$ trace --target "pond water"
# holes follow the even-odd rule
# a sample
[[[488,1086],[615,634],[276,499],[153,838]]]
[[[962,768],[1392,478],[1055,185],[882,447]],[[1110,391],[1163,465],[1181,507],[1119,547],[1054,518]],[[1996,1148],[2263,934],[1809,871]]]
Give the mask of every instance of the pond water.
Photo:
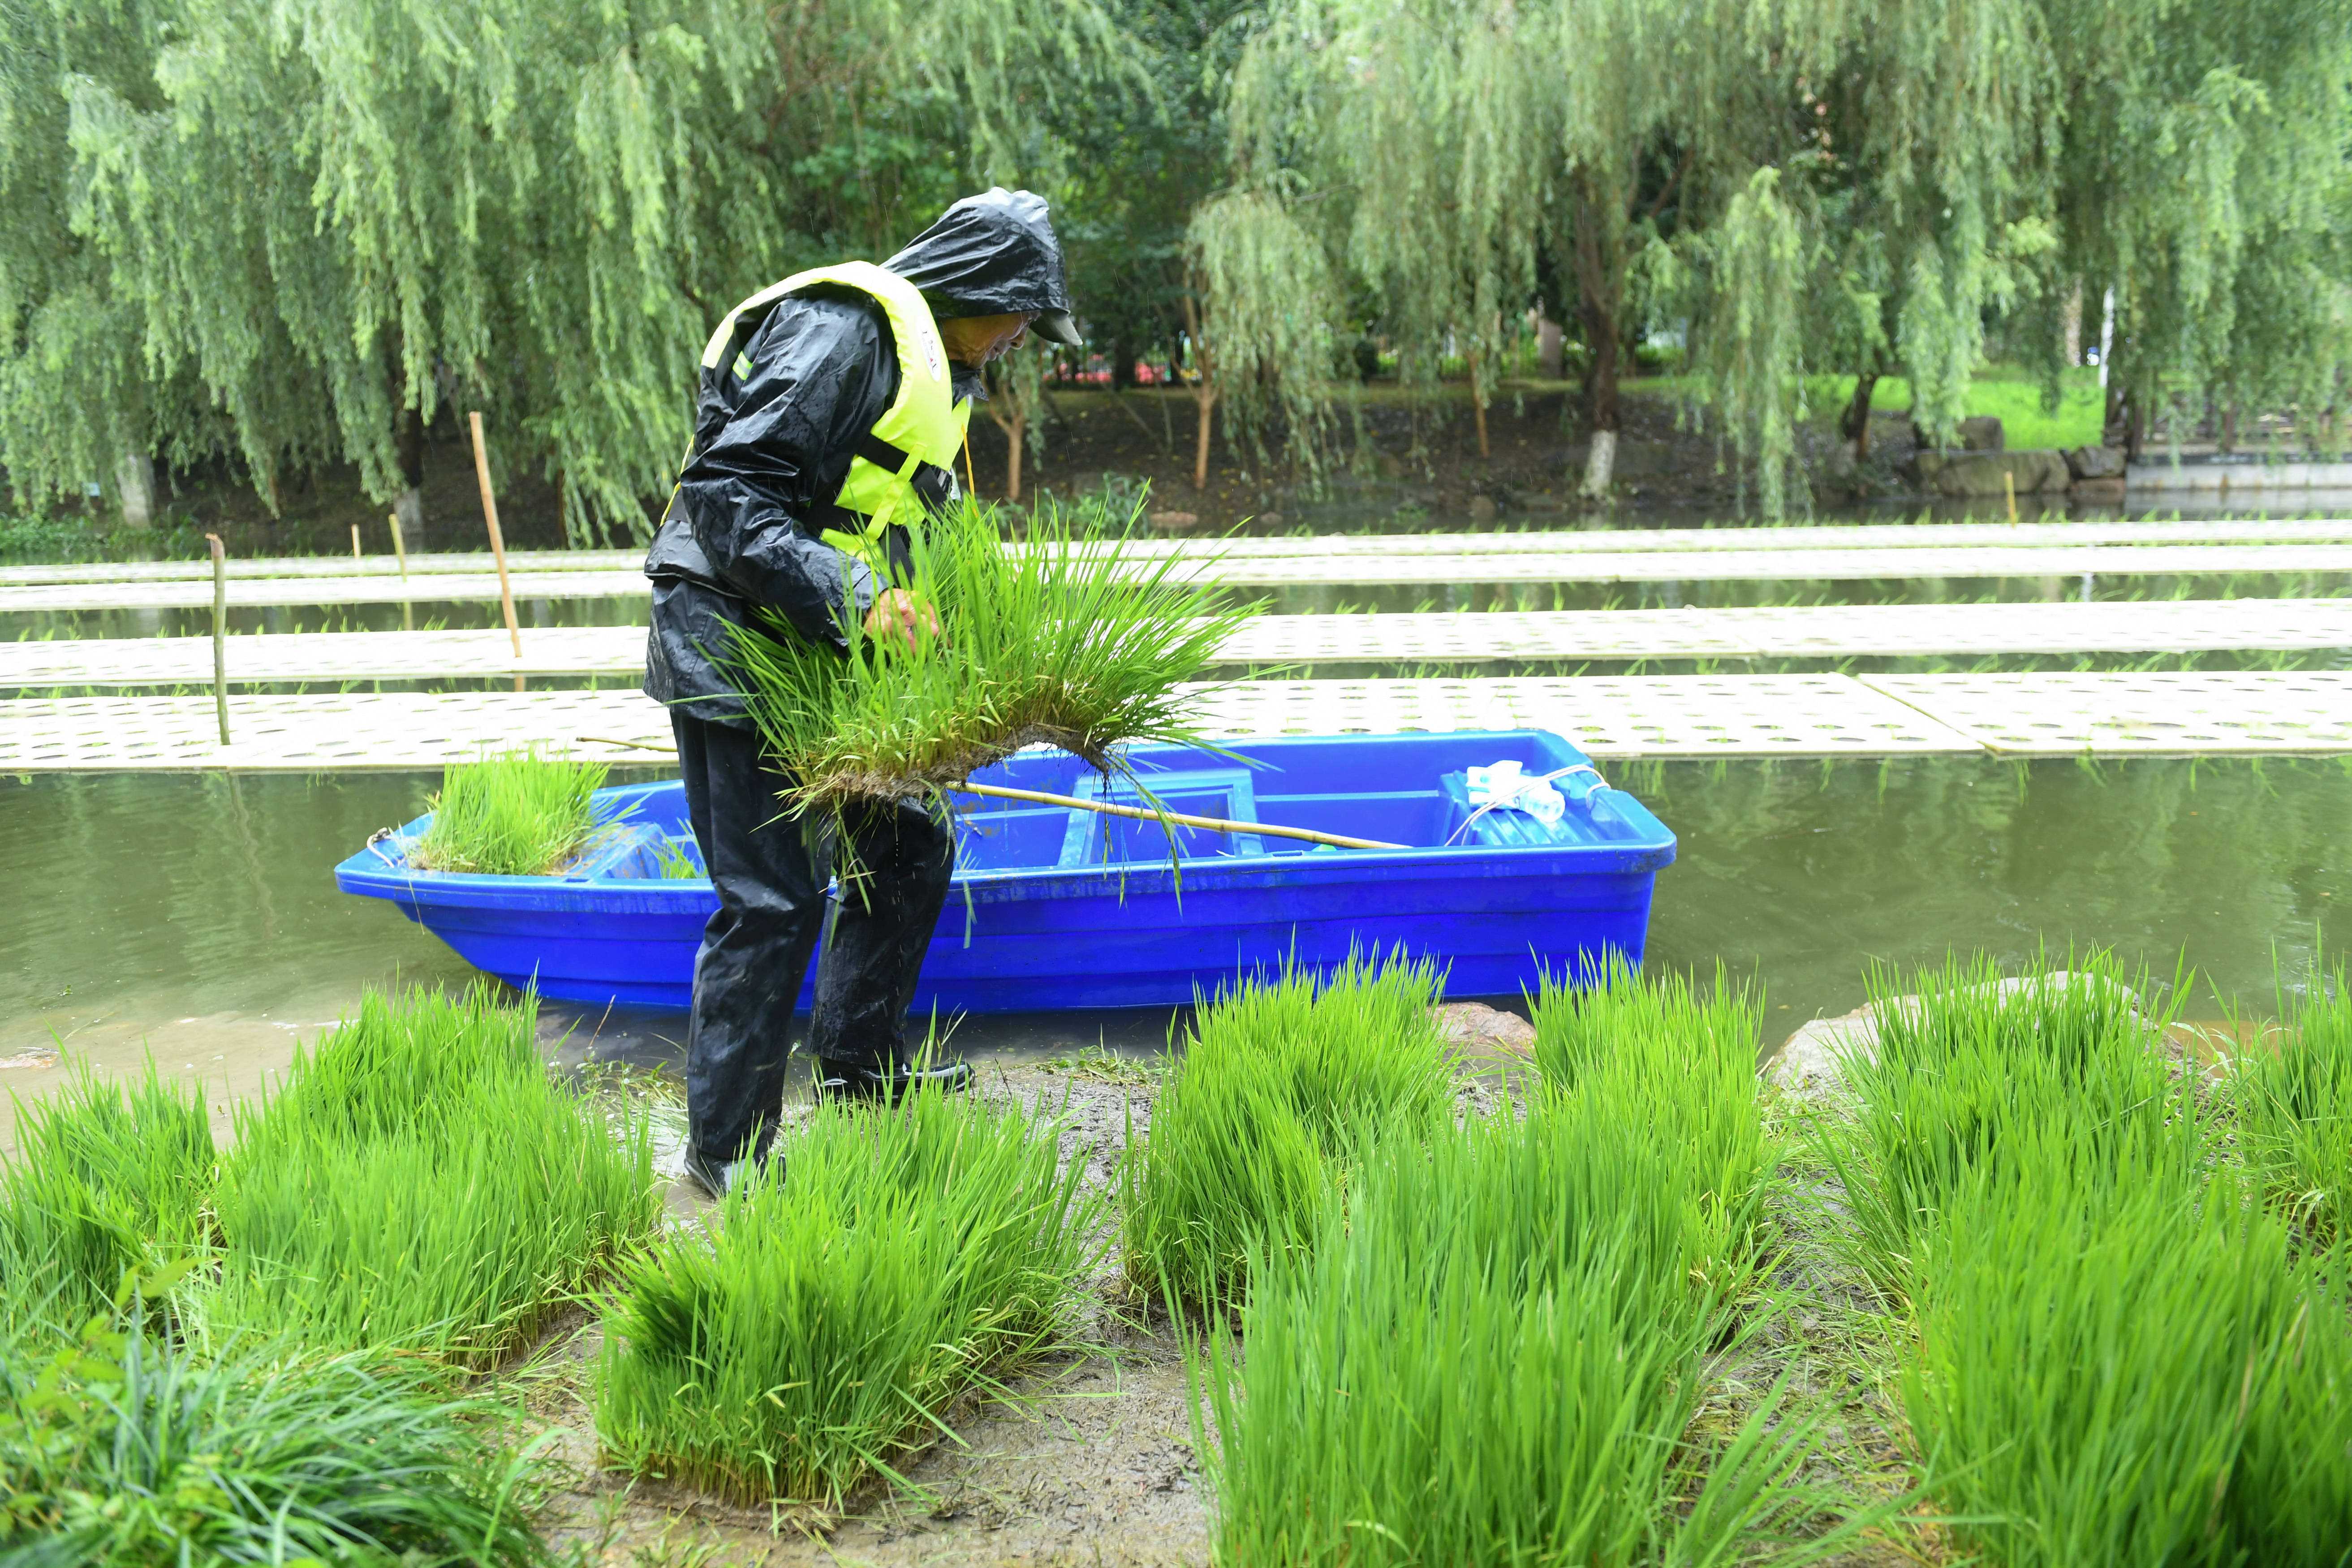
[[[2168,982],[2182,961],[2199,971],[2190,1016],[2272,1011],[2273,979],[2347,962],[2347,942],[2329,916],[2352,898],[2352,767],[2331,762],[2078,763],[1928,758],[1885,762],[1669,763],[1610,768],[1680,836],[1680,859],[1658,879],[1651,963],[1728,969],[1766,987],[1768,1044],[1808,1018],[1857,1006],[1871,962],[1914,965],[1977,948],[2015,965],[2039,949],[2106,943]],[[373,984],[464,982],[467,966],[385,904],[339,895],[330,871],[375,829],[415,816],[437,774],[38,776],[0,782],[0,1061],[59,1042],[110,1068],[136,1067],[150,1050],[161,1069],[215,1085],[221,1116]],[[970,1020],[958,1039],[978,1054],[1056,1053],[1098,1043],[1139,1051],[1165,1041],[1169,1015],[1134,1012]],[[581,1016],[545,1008],[551,1048],[641,1061],[675,1060],[684,1031],[677,1015]],[[64,1077],[54,1068],[0,1072],[0,1088],[37,1092]],[[13,1117],[0,1110],[0,1152],[13,1147]]]

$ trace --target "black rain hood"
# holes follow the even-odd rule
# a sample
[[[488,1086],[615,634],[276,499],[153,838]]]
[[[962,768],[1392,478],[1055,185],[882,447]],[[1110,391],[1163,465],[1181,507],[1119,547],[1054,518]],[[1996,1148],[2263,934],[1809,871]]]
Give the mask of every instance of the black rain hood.
[[[997,187],[953,204],[940,219],[881,266],[916,286],[939,320],[1010,313],[1034,313],[1033,331],[1049,340],[1075,346],[1081,342],[1069,317],[1071,308],[1061,250],[1048,219],[1048,203],[1032,192]]]

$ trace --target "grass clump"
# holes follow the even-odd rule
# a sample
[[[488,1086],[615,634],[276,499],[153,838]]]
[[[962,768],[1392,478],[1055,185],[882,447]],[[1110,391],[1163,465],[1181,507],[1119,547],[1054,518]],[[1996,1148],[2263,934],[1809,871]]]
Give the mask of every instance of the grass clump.
[[[108,1309],[126,1275],[181,1259],[208,1238],[207,1205],[216,1159],[200,1089],[163,1083],[150,1061],[143,1077],[123,1085],[83,1068],[53,1098],[17,1106],[19,1152],[15,1163],[0,1167],[0,1323],[38,1313],[78,1323]]]
[[[1326,1194],[1314,1247],[1259,1251],[1238,1368],[1213,1349],[1207,1381],[1218,1443],[1196,1443],[1217,1493],[1215,1561],[1228,1564],[1629,1563],[1727,1562],[1814,1505],[1788,1483],[1816,1444],[1802,1420],[1770,1428],[1773,1401],[1719,1448],[1685,1442],[1706,1385],[1705,1355],[1729,1327],[1724,1293],[1687,1277],[1692,1167],[1608,1095],[1543,1097],[1525,1118],[1444,1126],[1428,1141],[1383,1144],[1351,1193]]]
[[[1056,1119],[922,1091],[892,1111],[821,1105],[804,1129],[778,1139],[767,1174],[730,1194],[709,1238],[680,1237],[631,1265],[610,1304],[596,1408],[599,1437],[615,1462],[751,1504],[793,1499],[836,1510],[856,1485],[934,1439],[948,1405],[1048,1348],[1072,1326],[1080,1284],[1099,1258],[1099,1200],[1081,1193],[1082,1161],[1060,1171]]]
[[[473,763],[452,764],[446,770],[444,789],[428,801],[433,821],[407,856],[408,864],[418,869],[489,875],[543,875],[555,873],[582,852],[601,827],[592,795],[604,785],[610,770],[605,763],[543,756],[534,748],[487,754]]]
[[[1219,608],[1220,589],[1173,556],[1141,557],[1125,542],[1085,539],[1087,518],[1037,510],[1023,541],[1002,542],[994,508],[968,501],[961,510],[916,532],[912,550],[914,591],[935,609],[943,635],[905,641],[867,637],[852,606],[840,618],[851,647],[847,659],[772,621],[773,637],[748,630],[738,637],[730,662],[768,751],[797,783],[782,798],[789,812],[832,820],[874,799],[938,798],[942,791],[1023,746],[1042,743],[1062,748],[1112,773],[1131,778],[1116,748],[1133,741],[1198,742],[1180,688],[1213,662],[1217,648],[1255,606]]]
[[[477,1564],[481,1568],[535,1568],[554,1560],[530,1527],[542,1461],[506,1445],[499,1411],[488,1403],[436,1401],[414,1366],[354,1352],[320,1358],[277,1340],[201,1347],[97,1321],[79,1338],[0,1339],[0,1562],[27,1568],[100,1563],[123,1568],[182,1568],[190,1563]]]
[[[1693,1278],[1727,1280],[1743,1273],[1763,1246],[1763,1208],[1776,1154],[1758,1100],[1755,1065],[1763,1002],[1749,988],[1732,986],[1719,968],[1707,991],[1675,973],[1639,973],[1612,952],[1581,989],[1545,977],[1530,1012],[1536,1034],[1533,1059],[1542,1084],[1553,1095],[1586,1095],[1652,1127],[1664,1153],[1683,1168],[1675,1188],[1692,1206],[1683,1228],[1691,1248],[1685,1266]]]
[[[2135,990],[2110,958],[2095,953],[2072,970],[2053,970],[2046,962],[2015,980],[2002,981],[1989,960],[1954,961],[1907,978],[1880,969],[1869,980],[1876,1056],[1846,1063],[1852,1112],[1815,1118],[1815,1147],[1844,1186],[1854,1259],[1878,1288],[1899,1298],[1909,1293],[1919,1241],[1971,1173],[2005,1164],[2012,1143],[2064,1144],[2072,1166],[2089,1181],[2194,1157],[2196,1110],[2152,1046],[2166,1020],[2143,1014]]]
[[[1251,1258],[1280,1254],[1309,1241],[1350,1147],[1376,1128],[1393,1126],[1403,1139],[1433,1133],[1451,1120],[1452,1068],[1433,1011],[1443,984],[1434,962],[1356,954],[1321,979],[1311,970],[1288,969],[1277,980],[1251,979],[1200,1013],[1181,1062],[1163,1084],[1147,1141],[1130,1147],[1123,1170],[1126,1268],[1130,1280],[1152,1296],[1235,1302],[1245,1286]]]
[[[217,1203],[223,1268],[204,1310],[218,1321],[263,1329],[295,1323],[310,1342],[335,1348],[396,1343],[465,1367],[488,1367],[527,1342],[550,1310],[590,1284],[621,1255],[649,1238],[658,1222],[648,1124],[640,1113],[614,1130],[603,1109],[551,1082],[536,1041],[535,999],[505,1005],[479,983],[455,999],[439,991],[365,994],[357,1016],[296,1058],[281,1089],[254,1108],[240,1108],[236,1147],[226,1162]]]
[[[2352,1207],[2352,994],[2342,968],[2317,982],[2298,1006],[2281,1010],[2286,1021],[2276,1052],[2255,1048],[2235,1058],[2240,1141],[2249,1168],[2256,1173],[2268,1201],[2291,1216],[2321,1246],[2341,1242]]]
[[[2292,1259],[2284,1226],[2251,1206],[2233,1178],[2209,1183],[2187,1164],[2130,1181],[2089,1181],[2069,1152],[2045,1142],[2019,1180],[1990,1171],[1971,1174],[1922,1247],[1916,1358],[1902,1376],[1902,1396],[1926,1477],[1964,1552],[1996,1568],[2051,1568],[2088,1563],[2342,1564],[2352,1532],[2352,1351],[2344,1302]]]

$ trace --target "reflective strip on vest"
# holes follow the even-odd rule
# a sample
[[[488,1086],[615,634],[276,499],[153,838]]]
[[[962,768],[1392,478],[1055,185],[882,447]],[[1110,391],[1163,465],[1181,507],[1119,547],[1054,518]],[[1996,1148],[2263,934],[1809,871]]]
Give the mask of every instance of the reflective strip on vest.
[[[819,537],[839,548],[872,557],[884,532],[894,524],[914,525],[929,509],[961,494],[952,469],[970,416],[970,403],[953,398],[951,372],[937,325],[919,292],[901,278],[868,262],[854,261],[793,274],[740,303],[719,324],[701,360],[705,372],[716,371],[736,349],[739,324],[746,316],[760,317],[783,297],[818,284],[842,285],[869,296],[882,307],[890,326],[900,373],[898,395],[861,443],[835,500],[854,527],[825,527]]]

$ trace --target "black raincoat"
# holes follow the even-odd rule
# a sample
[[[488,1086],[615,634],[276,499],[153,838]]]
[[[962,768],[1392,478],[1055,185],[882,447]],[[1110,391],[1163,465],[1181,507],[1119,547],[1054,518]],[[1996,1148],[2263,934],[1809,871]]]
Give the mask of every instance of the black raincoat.
[[[747,330],[748,378],[725,368],[702,374],[693,448],[645,564],[654,593],[644,690],[671,707],[691,823],[719,900],[698,953],[687,1070],[691,1150],[713,1166],[764,1152],[780,1111],[793,1010],[825,916],[826,848],[779,816],[776,795],[793,782],[767,763],[723,663],[731,626],[751,624],[759,608],[779,613],[795,635],[846,652],[839,617],[852,602],[862,617],[877,592],[869,566],[822,542],[813,509],[838,493],[857,441],[897,398],[899,374],[887,315],[868,296],[824,287],[781,300]],[[953,857],[952,833],[916,806],[898,805],[846,824],[866,876],[858,892],[838,900],[818,973],[808,1050],[830,1069],[887,1071],[905,1060],[905,1022],[915,980],[947,894]],[[1061,258],[1040,197],[998,189],[961,202],[883,266],[916,285],[938,319],[1035,311],[1041,333],[1074,342]],[[980,397],[980,373],[956,366],[956,395]]]

